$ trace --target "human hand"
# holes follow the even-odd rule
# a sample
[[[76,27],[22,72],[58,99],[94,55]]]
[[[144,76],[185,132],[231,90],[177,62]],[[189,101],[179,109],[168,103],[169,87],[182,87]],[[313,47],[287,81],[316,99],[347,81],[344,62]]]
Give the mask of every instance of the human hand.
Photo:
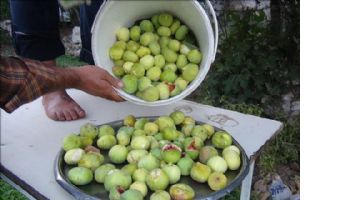
[[[74,87],[95,96],[99,96],[107,99],[119,102],[123,100],[118,94],[114,88],[119,89],[123,87],[123,83],[118,79],[111,76],[108,72],[103,69],[96,66],[91,65],[87,65],[82,67],[72,68],[68,69],[75,75],[75,82]]]

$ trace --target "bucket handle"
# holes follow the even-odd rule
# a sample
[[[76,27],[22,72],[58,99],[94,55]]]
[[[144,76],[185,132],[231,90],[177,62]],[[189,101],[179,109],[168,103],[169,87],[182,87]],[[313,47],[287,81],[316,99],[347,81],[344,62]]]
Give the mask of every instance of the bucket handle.
[[[212,60],[212,64],[215,60],[216,54],[217,54],[218,44],[218,39],[219,35],[218,32],[219,34],[218,22],[215,11],[212,5],[209,0],[205,0],[205,4],[206,3],[208,7],[210,12],[212,15],[214,26],[214,54]]]

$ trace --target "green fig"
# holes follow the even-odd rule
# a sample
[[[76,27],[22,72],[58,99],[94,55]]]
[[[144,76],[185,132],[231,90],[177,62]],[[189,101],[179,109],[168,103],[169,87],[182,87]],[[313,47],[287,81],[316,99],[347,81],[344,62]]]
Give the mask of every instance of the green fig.
[[[139,63],[135,63],[132,67],[131,74],[138,78],[140,78],[144,76],[145,74],[145,66],[143,64]]]
[[[147,195],[148,191],[148,189],[145,183],[146,182],[135,181],[137,182],[135,182],[130,185],[130,189],[136,190],[140,192],[143,196],[143,197]]]
[[[169,190],[170,196],[175,200],[193,200],[195,196],[195,192],[194,191],[190,186],[185,184],[180,183],[178,184],[172,185]]]
[[[80,128],[80,136],[90,137],[91,139],[95,139],[98,134],[98,128],[94,125],[90,123],[87,123],[83,125]]]
[[[155,37],[153,33],[151,32],[146,32],[142,34],[140,38],[140,43],[145,46],[149,46],[148,45],[155,40]]]
[[[148,151],[139,149],[136,150],[134,149],[130,151],[127,156],[127,162],[130,163],[137,164],[140,159],[148,154]]]
[[[137,136],[133,137],[132,142],[131,140],[131,145],[132,149],[138,149],[147,150],[150,146],[150,142],[148,138],[144,135],[145,136],[141,135],[143,136]]]
[[[154,63],[154,57],[150,55],[146,55],[140,59],[140,63],[144,66],[146,70],[151,69],[149,68],[153,67]]]
[[[134,41],[139,41],[141,33],[141,28],[138,26],[133,26],[130,30],[130,38]]]
[[[68,178],[72,184],[80,186],[89,184],[93,179],[93,175],[92,171],[84,167],[74,167],[68,171]]]
[[[147,47],[143,46],[140,46],[138,50],[137,49],[136,53],[140,59],[141,58],[144,57],[144,56],[149,55],[151,54],[151,50]]]
[[[62,148],[66,151],[68,151],[72,149],[80,148],[81,146],[81,141],[79,136],[75,134],[70,134],[66,136],[65,136],[62,143]]]
[[[159,23],[161,26],[170,27],[172,25],[173,21],[173,16],[171,14],[167,13],[161,13],[158,18]]]
[[[137,164],[135,163],[131,163],[124,165],[121,169],[122,171],[131,176],[132,176],[135,170],[137,170]]]
[[[130,73],[132,68],[134,64],[135,63],[129,62],[125,62],[122,67],[123,67],[125,73]]]
[[[183,122],[185,118],[185,114],[183,112],[179,111],[176,111],[170,114],[171,119],[173,119],[173,120],[175,124],[175,125],[179,125]]]
[[[141,192],[137,190],[133,189],[130,189],[126,191],[121,195],[120,200],[143,200],[144,198]]]
[[[103,165],[102,165],[95,170],[94,175],[95,181],[99,183],[104,183],[104,180],[106,176],[109,171],[115,169],[115,166],[112,164],[108,163]]]
[[[187,26],[183,25],[181,25],[176,31],[175,33],[175,37],[176,39],[181,41],[185,39],[186,35],[187,35],[189,30]]]
[[[194,161],[188,156],[184,156],[186,157],[181,158],[178,162],[177,164],[180,169],[181,173],[181,175],[187,176],[190,175],[190,171],[194,163]]]
[[[163,47],[162,50],[162,54],[164,57],[166,61],[166,62],[171,63],[175,63],[177,59],[178,56],[177,53],[170,49],[165,47]]]
[[[127,45],[125,41],[117,41],[113,46],[120,49],[125,50],[126,49],[126,45]]]
[[[161,100],[168,99],[170,94],[169,90],[169,86],[167,84],[163,83],[159,83],[156,87],[158,88],[159,92],[159,99]]]
[[[160,190],[164,190],[168,187],[169,183],[169,178],[164,171],[158,168],[157,169],[153,169],[148,175],[146,178],[146,182],[151,191],[155,191]]]
[[[138,87],[138,81],[137,77],[136,77],[133,75],[127,74],[129,75],[125,75],[122,79],[122,81],[124,85],[123,90],[128,93],[131,94],[135,93],[137,91]]]
[[[124,61],[133,62],[133,63],[137,62],[139,58],[138,55],[131,51],[127,50],[128,51],[125,51],[123,55],[123,59]]]
[[[151,102],[159,100],[160,95],[159,90],[159,89],[153,86],[150,86],[148,87],[143,91],[142,95],[142,99],[146,101]]]
[[[167,165],[162,168],[163,170],[167,175],[169,179],[169,184],[174,184],[178,182],[180,180],[181,174],[180,168],[176,165],[168,164],[170,165]]]
[[[167,127],[171,127],[176,128],[173,119],[172,119],[168,116],[161,116],[154,122],[159,126],[159,130],[161,131],[165,128]]]
[[[165,65],[165,60],[164,56],[163,56],[159,54],[160,55],[156,55],[154,58],[154,64],[156,67],[163,68]]]
[[[215,191],[221,190],[227,186],[227,178],[223,173],[219,172],[212,172],[208,179],[208,184],[211,189]]]
[[[140,29],[145,32],[153,32],[154,28],[154,27],[151,21],[149,20],[142,20],[140,23]]]
[[[127,42],[129,40],[130,34],[129,29],[125,27],[123,27],[119,28],[116,32],[116,36],[117,40]]]
[[[176,52],[178,52],[180,50],[181,44],[178,40],[175,40],[173,39],[169,41],[168,47],[172,50]],[[195,53],[192,57],[194,58],[196,57]]]
[[[113,169],[108,172],[104,180],[104,186],[107,191],[112,190],[110,189],[115,188],[118,186],[120,186],[125,189],[128,189],[130,185],[132,182],[131,176],[121,170],[115,169]]]
[[[136,118],[132,115],[128,115],[124,118],[123,125],[126,126],[133,127],[136,120]]]
[[[125,162],[128,154],[128,150],[125,146],[121,145],[114,145],[109,151],[108,155],[110,159],[111,162],[118,164]]]
[[[101,165],[104,161],[104,156],[99,153],[93,152],[89,152],[85,154],[84,154],[80,160],[79,159],[78,166],[81,167],[85,167],[92,170],[93,171]]]
[[[146,178],[149,172],[146,169],[142,168],[138,168],[140,169],[136,169],[133,173],[132,177],[134,181],[136,181],[145,182],[146,180]]]
[[[99,131],[98,136],[99,138],[105,135],[110,135],[114,136],[115,134],[115,132],[113,128],[109,125],[102,125],[99,127]]]
[[[143,168],[147,170],[148,171],[150,171],[154,169],[159,168],[159,163],[158,159],[151,154],[149,154],[146,156],[141,158],[138,162],[138,166],[139,168]]]
[[[187,81],[189,82],[193,81],[196,77],[199,71],[199,67],[195,64],[190,64],[192,63],[188,64],[183,68],[182,73],[182,78]]]
[[[205,146],[201,148],[199,154],[199,161],[204,164],[207,164],[207,162],[210,158],[214,156],[218,156],[218,151],[212,146]]]
[[[64,156],[64,160],[66,164],[71,165],[77,164],[81,158],[82,158],[85,153],[85,151],[79,148],[74,148],[76,149],[71,149],[66,152]]]
[[[174,144],[170,143],[166,144],[162,147],[162,155],[163,159],[165,162],[173,164],[178,162],[180,160],[181,156],[181,148]]]
[[[170,194],[167,192],[163,190],[159,190],[155,191],[150,197],[150,200],[170,200],[171,198],[170,199]]]
[[[100,149],[107,150],[111,148],[112,147],[117,144],[117,141],[114,135],[105,135],[101,137],[97,140],[97,145]]]
[[[191,169],[190,175],[192,179],[198,182],[203,183],[207,181],[209,176],[210,175],[212,171],[210,167],[199,162],[198,162],[194,164]]]
[[[153,67],[149,69],[148,70],[146,76],[148,78],[153,81],[158,81],[160,79],[161,73],[161,69],[158,67]]]
[[[213,135],[212,140],[212,144],[217,148],[223,149],[231,145],[232,143],[232,138],[229,133],[228,133],[224,131],[218,131]]]
[[[141,45],[136,42],[132,40],[128,42],[127,45],[127,50],[132,52],[136,52],[140,47],[140,46]]]
[[[116,66],[112,67],[112,72],[116,77],[120,77],[124,75],[125,73],[123,66]]]
[[[171,33],[174,34],[175,34],[175,33],[180,26],[181,24],[180,20],[176,19],[172,22],[174,23],[170,26]]]
[[[202,59],[202,55],[200,51],[196,49],[194,49],[190,51],[187,56],[188,60],[192,63],[196,64],[200,64],[200,63]]]
[[[161,81],[165,81],[170,83],[174,82],[177,77],[177,76],[174,71],[167,69],[169,70],[166,70],[161,74],[160,79]]]
[[[154,41],[150,43],[149,46],[150,49],[153,55],[155,55],[155,56],[160,54],[161,49],[159,43],[156,41]]]
[[[213,171],[218,172],[224,173],[228,168],[227,163],[223,158],[217,155],[218,156],[214,156],[208,159],[207,164]]]
[[[116,60],[120,60],[122,57],[124,53],[124,50],[115,46],[112,46],[109,50],[109,55],[111,59]]]
[[[118,187],[116,188],[111,188],[111,190],[109,192],[109,200],[120,200],[120,196],[121,196],[118,188],[120,188]]]

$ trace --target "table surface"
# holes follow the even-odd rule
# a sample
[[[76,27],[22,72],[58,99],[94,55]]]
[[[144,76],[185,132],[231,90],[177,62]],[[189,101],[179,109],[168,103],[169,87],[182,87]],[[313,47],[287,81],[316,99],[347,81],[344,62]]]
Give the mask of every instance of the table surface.
[[[272,120],[195,103],[190,101],[181,101],[172,105],[155,107],[146,107],[140,106],[127,102],[118,103],[92,96],[77,90],[68,90],[69,94],[79,103],[86,112],[86,118],[74,121],[66,122],[58,122],[48,119],[45,114],[41,102],[41,97],[33,102],[22,106],[10,115],[1,110],[1,143],[0,147],[1,153],[1,163],[7,172],[12,174],[30,186],[36,191],[49,199],[69,200],[74,198],[56,183],[53,170],[55,158],[61,147],[62,140],[64,136],[70,133],[78,133],[80,126],[85,123],[90,122],[94,124],[101,124],[122,119],[128,114],[132,114],[136,116],[154,116],[167,115],[175,110],[179,110],[199,121],[205,122],[226,130],[243,146],[248,156],[252,155],[259,150],[261,146],[282,128],[282,123]]]

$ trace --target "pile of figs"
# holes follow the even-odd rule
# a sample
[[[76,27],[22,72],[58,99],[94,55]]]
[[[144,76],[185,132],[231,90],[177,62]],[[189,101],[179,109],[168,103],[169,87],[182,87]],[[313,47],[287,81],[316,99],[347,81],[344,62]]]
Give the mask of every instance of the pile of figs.
[[[108,55],[114,64],[112,71],[114,75],[122,79],[124,85],[123,89],[126,93],[134,95],[148,102],[152,102],[160,100],[164,100],[179,94],[195,79],[199,71],[199,65],[202,59],[202,55],[198,47],[195,37],[188,27],[170,13],[162,13],[152,16],[151,18],[138,21],[131,27],[121,27],[115,32],[117,41],[112,45],[108,52]]]
[[[96,126],[89,123],[82,125],[80,129],[80,134],[69,134],[63,140],[62,148],[65,152],[64,157],[65,163],[71,167],[66,175],[72,184],[79,186],[86,185],[94,181],[101,183],[108,193],[110,200],[142,200],[150,193],[150,200],[184,200],[195,199],[195,190],[189,185],[179,182],[182,176],[188,176],[193,180],[199,183],[206,183],[214,191],[220,190],[227,186],[228,179],[225,175],[226,170],[238,170],[241,164],[240,151],[238,147],[232,144],[232,136],[225,131],[215,131],[214,127],[208,124],[197,124],[193,118],[180,111],[176,111],[167,116],[160,116],[153,121],[146,118],[136,118],[132,115],[126,116],[123,121],[123,125],[116,130],[109,125]]]

